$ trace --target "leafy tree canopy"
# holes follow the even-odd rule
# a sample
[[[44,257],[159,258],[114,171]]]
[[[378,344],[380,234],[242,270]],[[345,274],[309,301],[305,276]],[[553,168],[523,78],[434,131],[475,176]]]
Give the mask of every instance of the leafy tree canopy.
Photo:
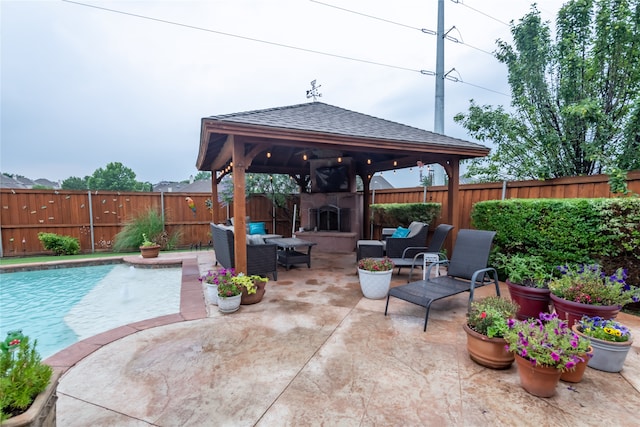
[[[61,185],[61,189],[72,190],[87,190],[87,181],[88,177],[82,178],[72,176],[64,180]]]
[[[194,180],[194,181],[203,180],[211,180],[211,172],[209,171],[200,171],[195,175]]]
[[[126,191],[140,191],[145,190],[148,184],[136,181],[136,174],[129,168],[118,162],[108,163],[105,168],[99,168],[94,171],[93,175],[87,178],[87,188],[91,190]]]
[[[253,194],[260,194],[270,199],[276,207],[285,207],[287,196],[299,192],[299,188],[295,180],[288,175],[278,174],[246,174],[246,197],[248,198]],[[233,201],[233,188],[232,175],[230,174],[225,176],[222,180],[223,185],[220,194],[222,201],[228,203]]]
[[[508,77],[512,92],[512,114],[500,106],[477,105],[472,99],[468,112],[456,115],[455,120],[463,125],[479,141],[492,141],[495,147],[487,158],[472,160],[466,176],[483,180],[522,179],[540,179],[606,173],[619,177],[621,172],[640,168],[640,0],[570,0],[559,11],[556,22],[557,32],[555,42],[551,40],[549,24],[542,21],[535,6],[511,29],[514,45],[498,40],[497,59],[508,66]]]

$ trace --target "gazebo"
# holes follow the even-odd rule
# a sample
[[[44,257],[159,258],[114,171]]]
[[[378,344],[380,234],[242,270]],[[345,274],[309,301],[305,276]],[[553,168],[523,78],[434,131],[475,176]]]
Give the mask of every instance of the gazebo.
[[[312,193],[355,192],[355,174],[361,177],[364,187],[360,222],[365,230],[369,228],[370,182],[373,175],[378,172],[437,163],[443,166],[448,176],[448,215],[447,222],[457,227],[459,172],[460,160],[488,155],[490,149],[479,144],[431,132],[319,102],[309,103],[208,117],[202,118],[199,152],[196,164],[198,170],[212,172],[212,200],[218,200],[217,185],[226,174],[233,172],[234,202],[233,216],[239,229],[246,227],[245,173],[270,173],[287,174],[294,178],[303,192],[310,185]],[[235,260],[238,271],[246,270],[246,252],[237,248],[245,248],[246,236],[242,233],[236,233]],[[219,222],[215,208],[213,222]]]

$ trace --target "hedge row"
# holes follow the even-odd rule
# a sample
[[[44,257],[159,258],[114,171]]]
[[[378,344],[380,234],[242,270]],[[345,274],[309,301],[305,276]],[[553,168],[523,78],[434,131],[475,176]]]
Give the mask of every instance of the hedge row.
[[[374,223],[382,227],[396,227],[400,226],[407,227],[413,221],[418,221],[427,223],[431,223],[440,215],[441,207],[441,203],[393,203],[389,204],[375,204],[369,205],[373,214],[373,219]]]
[[[616,198],[614,199],[516,199],[501,201],[488,201],[475,203],[471,215],[474,228],[497,231],[493,254],[500,253],[507,255],[524,254],[541,256],[551,268],[568,263],[600,263],[606,271],[612,271],[621,266],[629,270],[629,283],[640,285],[640,198]]]

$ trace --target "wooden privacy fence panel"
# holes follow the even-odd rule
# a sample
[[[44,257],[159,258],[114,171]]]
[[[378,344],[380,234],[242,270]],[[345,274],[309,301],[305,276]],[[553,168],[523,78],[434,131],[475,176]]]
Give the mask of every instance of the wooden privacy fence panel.
[[[0,189],[0,228],[2,247],[2,256],[22,256],[45,253],[38,238],[38,232],[49,232],[78,238],[82,253],[111,250],[115,236],[129,219],[149,209],[161,210],[164,205],[165,229],[170,234],[179,229],[182,237],[178,245],[185,247],[196,244],[208,245],[211,239],[209,224],[212,218],[212,212],[205,203],[212,195],[205,193],[156,193],[85,191],[53,190]],[[252,196],[246,205],[256,220],[272,224],[271,218],[272,206],[271,201],[262,196]],[[276,209],[277,228],[280,234],[290,233],[291,218]],[[214,203],[215,208],[219,210],[219,218],[227,218],[227,207]],[[186,201],[187,196],[193,200],[196,208],[194,213]],[[234,212],[231,205],[229,212]]]
[[[207,193],[178,193],[96,192],[61,190],[0,189],[0,230],[3,256],[19,256],[42,253],[43,249],[37,237],[38,232],[50,232],[79,238],[82,252],[110,250],[115,235],[121,230],[127,219],[150,208],[161,210],[164,205],[165,227],[168,233],[178,230],[182,232],[181,247],[197,244],[207,245],[211,239],[209,225],[213,215],[206,202],[212,196]],[[480,201],[502,199],[504,191],[505,198],[583,198],[615,197],[609,190],[607,175],[563,178],[545,181],[524,181],[501,183],[466,184],[460,186],[460,210],[456,213],[461,228],[471,228],[470,213],[474,204]],[[265,222],[270,233],[291,236],[294,205],[299,205],[299,197],[295,195],[290,196],[285,207],[274,210],[269,199],[260,195],[252,195],[247,202],[247,215],[254,221]],[[435,186],[426,189],[419,187],[375,191],[375,203],[413,203],[425,201],[442,203],[441,215],[432,226],[445,222],[448,215],[446,186]],[[628,172],[628,189],[640,195],[640,171]],[[228,207],[213,202],[214,209],[218,209],[218,218],[225,219],[233,216],[233,204]],[[186,197],[193,199],[196,209],[195,214],[188,206]],[[380,236],[380,228],[374,228],[374,237]]]

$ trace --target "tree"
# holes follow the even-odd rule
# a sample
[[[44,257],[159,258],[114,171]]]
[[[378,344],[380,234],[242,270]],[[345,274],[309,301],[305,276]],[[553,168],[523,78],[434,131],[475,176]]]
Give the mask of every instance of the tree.
[[[286,206],[286,200],[288,195],[298,193],[299,189],[295,181],[287,175],[279,174],[261,174],[252,173],[246,174],[245,183],[245,194],[248,199],[253,194],[261,194],[268,198],[277,207],[282,207]],[[232,175],[230,174],[223,178],[222,183],[221,196],[221,200],[227,203],[233,201],[233,190]]]
[[[72,176],[64,180],[61,185],[61,188],[67,190],[84,190],[88,189],[87,184],[88,177],[82,178]]]
[[[194,180],[194,181],[203,180],[211,180],[211,172],[209,171],[200,171],[195,175]]]
[[[87,188],[91,190],[128,191],[141,191],[146,185],[135,180],[136,174],[129,168],[118,162],[108,163],[105,168],[99,168],[94,171],[93,175],[87,178]]]
[[[474,159],[468,169],[467,175],[486,180],[517,179],[542,179],[603,173],[614,174],[640,167],[640,0],[569,0],[558,12],[556,42],[552,43],[548,23],[543,23],[535,6],[511,29],[515,46],[499,40],[496,58],[508,66],[508,77],[512,92],[511,105],[514,111],[509,114],[503,107],[479,106],[472,99],[467,114],[459,113],[455,117],[477,140],[491,140],[496,147],[486,159]]]

